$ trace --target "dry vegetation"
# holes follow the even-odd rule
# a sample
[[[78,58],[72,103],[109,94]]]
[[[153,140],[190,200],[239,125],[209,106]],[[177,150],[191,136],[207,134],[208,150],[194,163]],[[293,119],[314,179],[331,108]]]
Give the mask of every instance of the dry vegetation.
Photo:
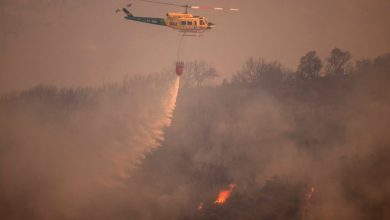
[[[197,77],[187,77],[179,94],[171,126],[165,129],[165,140],[160,139],[161,147],[139,150],[142,139],[133,138],[144,134],[149,127],[141,126],[148,117],[156,117],[161,93],[171,79],[165,76],[144,77],[127,79],[121,84],[106,85],[98,88],[58,89],[54,87],[42,86],[2,98],[0,112],[0,216],[7,219],[225,219],[390,219],[390,213],[390,135],[390,54],[351,65],[349,53],[336,48],[323,63],[313,51],[306,54],[295,72],[286,70],[280,63],[251,58],[232,79],[218,86],[205,86],[207,78],[198,83]],[[133,163],[122,171],[129,175],[111,176],[112,160],[127,154],[138,156],[121,162]],[[238,186],[224,205],[217,205],[213,203],[220,189],[234,182]],[[106,189],[105,181],[110,178],[121,183],[120,189]],[[211,78],[217,77],[214,70],[204,66],[197,69],[208,73]],[[201,211],[196,208],[201,201],[205,205]],[[187,73],[198,77],[202,73]],[[104,187],[96,186],[103,182]]]

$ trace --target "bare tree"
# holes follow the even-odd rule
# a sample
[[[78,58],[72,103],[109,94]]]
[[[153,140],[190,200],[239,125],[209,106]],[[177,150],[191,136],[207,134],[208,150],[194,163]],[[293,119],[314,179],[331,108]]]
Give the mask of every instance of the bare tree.
[[[344,51],[338,48],[334,48],[331,52],[329,57],[327,57],[326,62],[327,60],[326,71],[327,75],[333,75],[338,76],[345,75],[347,66],[351,58],[351,54],[347,51]]]
[[[233,84],[245,84],[255,86],[264,86],[271,87],[281,83],[283,79],[284,73],[282,69],[282,65],[279,62],[275,61],[268,62],[261,58],[261,59],[256,60],[251,57],[246,62],[243,66],[242,70],[233,76],[232,81]]]
[[[184,73],[182,77],[182,83],[183,87],[185,87],[190,88],[203,86],[206,83],[218,77],[219,76],[217,73],[215,68],[211,67],[210,67],[208,63],[204,61],[198,61],[196,60],[191,62],[187,62],[185,65]]]
[[[320,72],[323,65],[321,60],[316,53],[316,51],[309,51],[305,56],[301,57],[299,65],[297,70],[297,74],[298,78],[305,79],[314,79],[319,77],[320,76]]]

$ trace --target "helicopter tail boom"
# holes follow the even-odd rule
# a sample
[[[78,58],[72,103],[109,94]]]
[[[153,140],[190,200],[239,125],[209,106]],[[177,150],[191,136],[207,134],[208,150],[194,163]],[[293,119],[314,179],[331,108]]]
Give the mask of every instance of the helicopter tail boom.
[[[166,25],[165,19],[161,18],[146,17],[142,17],[134,16],[128,9],[131,5],[132,4],[128,4],[127,6],[122,8],[122,11],[127,15],[125,18],[126,19],[140,22],[152,24],[157,25],[167,26]],[[120,9],[117,9],[116,11],[117,13],[121,11]]]
[[[132,20],[140,22],[152,24],[157,25],[166,26],[166,23],[164,19],[162,18],[145,17],[140,17],[134,16],[130,14],[131,15],[127,14],[129,15],[124,19]]]

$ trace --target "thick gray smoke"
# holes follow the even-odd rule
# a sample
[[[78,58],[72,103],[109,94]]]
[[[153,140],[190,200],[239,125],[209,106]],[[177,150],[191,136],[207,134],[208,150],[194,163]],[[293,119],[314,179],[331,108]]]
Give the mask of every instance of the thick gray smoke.
[[[105,194],[115,194],[125,186],[125,180],[131,178],[130,171],[141,162],[145,155],[160,145],[164,138],[163,129],[170,125],[179,87],[179,78],[174,80],[141,78],[125,81],[120,85],[114,84],[95,89],[70,89],[58,90],[54,88],[42,86],[23,92],[17,97],[6,98],[2,101],[0,111],[0,145],[1,149],[0,160],[0,192],[1,215],[7,219],[68,219],[81,218],[83,211],[101,196]]]
[[[94,89],[59,90],[49,87],[38,87],[1,100],[0,155],[0,215],[6,219],[138,219],[142,220],[165,219],[321,219],[389,219],[390,200],[388,171],[390,164],[390,140],[388,134],[390,121],[389,82],[390,56],[383,56],[356,66],[356,70],[350,75],[320,77],[312,79],[283,79],[267,78],[269,83],[255,84],[242,84],[226,83],[220,86],[210,87],[203,86],[182,88],[177,96],[179,82],[161,77],[145,77],[128,80],[121,84],[112,84]],[[226,204],[216,206],[214,202],[221,189],[226,189],[231,184],[237,184]],[[201,202],[204,209],[197,210]]]
[[[389,78],[388,73],[390,61],[388,55],[369,62],[364,68],[359,65],[352,75],[337,77],[325,77],[312,80],[304,80],[288,81],[284,84],[270,83],[262,86],[228,84],[214,88],[194,88],[181,91],[173,123],[168,132],[163,146],[145,160],[136,176],[137,183],[153,190],[155,197],[150,197],[148,201],[154,204],[152,210],[176,210],[175,215],[167,217],[158,212],[151,218],[180,219],[387,219],[390,212],[388,206],[390,202],[388,170],[390,153],[389,149],[390,140],[387,134],[390,128]],[[220,189],[226,188],[231,183],[238,184],[227,206],[216,207],[213,202]],[[163,196],[171,201],[182,201],[175,204],[176,209],[168,205],[163,205],[155,200]],[[203,211],[198,212],[196,208],[201,201],[204,205]]]

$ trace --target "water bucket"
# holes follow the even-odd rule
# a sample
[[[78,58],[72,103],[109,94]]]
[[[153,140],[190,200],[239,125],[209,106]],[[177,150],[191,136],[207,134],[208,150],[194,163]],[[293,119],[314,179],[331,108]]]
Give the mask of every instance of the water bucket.
[[[183,74],[184,70],[184,62],[178,61],[176,64],[176,73],[179,77],[180,76]]]

